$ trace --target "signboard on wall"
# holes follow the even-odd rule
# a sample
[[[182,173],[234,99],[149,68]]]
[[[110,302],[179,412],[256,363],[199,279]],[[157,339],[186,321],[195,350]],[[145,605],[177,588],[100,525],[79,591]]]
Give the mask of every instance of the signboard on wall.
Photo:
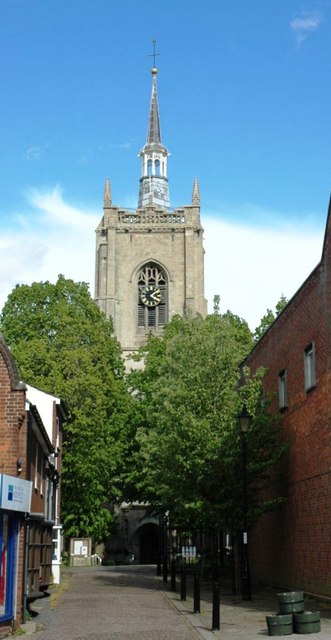
[[[70,538],[70,556],[79,556],[86,557],[91,555],[92,545],[92,538]]]
[[[0,508],[11,511],[30,512],[31,508],[31,504],[32,482],[4,474],[0,474]]]

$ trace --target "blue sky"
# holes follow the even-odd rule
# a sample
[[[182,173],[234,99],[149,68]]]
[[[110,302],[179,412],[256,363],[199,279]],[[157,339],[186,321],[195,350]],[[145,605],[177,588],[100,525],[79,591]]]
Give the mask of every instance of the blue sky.
[[[137,206],[140,166],[137,155],[145,141],[151,88],[152,40],[157,39],[158,91],[163,142],[171,152],[168,165],[171,207],[190,203],[194,176],[199,178],[206,253],[206,294],[211,303],[213,294],[220,294],[222,312],[229,308],[255,327],[268,307],[274,308],[282,293],[290,298],[320,259],[330,190],[331,108],[331,0],[169,0],[165,2],[125,0],[0,0],[0,75],[1,97],[0,154],[0,308],[15,283],[55,279],[58,274],[90,282],[92,295],[94,276],[94,230],[102,214],[102,201],[105,178],[110,177],[114,204],[130,207]]]

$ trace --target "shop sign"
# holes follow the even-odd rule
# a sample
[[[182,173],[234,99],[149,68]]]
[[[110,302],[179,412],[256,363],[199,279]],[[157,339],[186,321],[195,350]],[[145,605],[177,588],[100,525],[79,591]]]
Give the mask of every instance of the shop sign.
[[[26,512],[30,512],[31,508],[31,504],[32,482],[4,474],[0,474],[0,508],[12,511]]]

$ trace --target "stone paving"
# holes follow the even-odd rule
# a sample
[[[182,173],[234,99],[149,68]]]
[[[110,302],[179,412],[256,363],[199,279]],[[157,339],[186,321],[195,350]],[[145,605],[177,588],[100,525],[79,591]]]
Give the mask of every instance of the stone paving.
[[[277,612],[278,604],[277,594],[280,590],[262,586],[255,588],[252,595],[252,600],[244,603],[241,598],[233,596],[229,589],[221,588],[220,619],[220,630],[211,631],[212,621],[212,596],[210,587],[201,589],[201,613],[197,615],[192,613],[193,599],[189,597],[186,602],[181,602],[178,595],[170,592],[168,596],[174,604],[187,618],[205,640],[258,640],[268,636],[266,616]],[[308,634],[309,640],[331,640],[331,602],[321,602],[311,599],[306,599],[305,610],[321,610],[321,632]],[[286,637],[295,639],[302,638],[302,635],[293,633]]]
[[[52,608],[52,598],[36,601],[30,608],[39,613],[38,624],[43,624],[47,628],[33,635],[40,640],[199,640],[200,636],[191,625],[185,616],[180,613],[163,594],[154,578],[155,569],[154,567],[109,567],[77,568],[68,570],[64,575],[67,583]]]
[[[33,640],[233,640],[257,640],[267,636],[266,615],[277,612],[277,590],[263,588],[254,591],[252,601],[246,602],[234,597],[224,586],[221,591],[220,630],[212,631],[212,609],[210,588],[203,584],[201,590],[201,614],[193,614],[193,587],[188,578],[186,601],[180,601],[179,582],[175,592],[170,591],[170,583],[165,584],[155,573],[155,567],[143,566],[99,567],[65,569],[60,587],[53,588],[50,596],[34,602],[31,607],[35,615],[32,622],[22,626],[25,633],[33,633]],[[306,602],[306,609],[319,609],[321,613],[321,632],[308,634],[310,640],[331,640],[331,603],[311,601]],[[303,638],[300,634],[291,634],[291,638]]]

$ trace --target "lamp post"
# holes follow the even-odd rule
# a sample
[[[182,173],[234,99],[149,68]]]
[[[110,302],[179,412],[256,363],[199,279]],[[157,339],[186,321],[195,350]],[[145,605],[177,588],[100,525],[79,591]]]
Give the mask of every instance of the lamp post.
[[[162,570],[163,582],[167,583],[168,579],[168,513],[170,512],[165,512],[164,516],[161,518],[162,534]]]
[[[243,590],[242,597],[243,600],[251,600],[251,582],[249,565],[248,550],[247,512],[247,457],[246,434],[252,421],[252,417],[248,412],[246,406],[244,405],[242,410],[237,418],[241,436],[242,456],[243,503],[243,525],[242,540],[243,562],[242,585]]]

